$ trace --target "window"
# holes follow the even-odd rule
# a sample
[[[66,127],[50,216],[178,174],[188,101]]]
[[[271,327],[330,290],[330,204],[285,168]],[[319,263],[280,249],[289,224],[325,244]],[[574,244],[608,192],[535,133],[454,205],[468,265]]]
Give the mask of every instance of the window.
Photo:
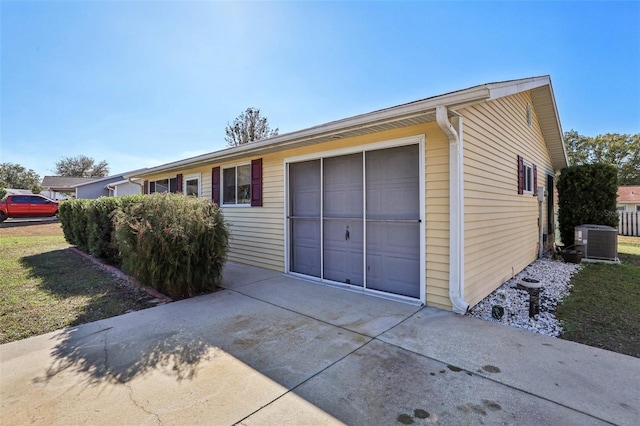
[[[239,165],[222,169],[218,166],[211,169],[212,201],[216,204],[229,205],[233,206],[238,205],[249,205],[255,207],[260,207],[263,205],[262,194],[262,158],[252,159],[250,164]]]
[[[249,164],[222,169],[222,178],[223,196],[222,203],[226,205],[251,205],[251,165]]]
[[[640,212],[640,205],[636,205],[636,212]]]
[[[30,203],[30,201],[29,197],[25,196],[14,196],[11,198],[11,202],[13,203],[20,204],[26,204]]]
[[[533,168],[531,164],[525,163],[524,164],[524,175],[523,192],[526,193],[533,193]]]
[[[195,178],[197,179],[190,179],[186,180],[185,191],[185,195],[190,195],[199,196],[199,179]]]
[[[149,193],[155,193],[170,192],[174,193],[177,192],[177,178],[165,178],[167,179],[162,179],[149,182]]]
[[[536,165],[528,162],[524,161],[523,157],[519,156],[517,157],[518,165],[518,194],[533,194],[535,197],[537,194],[537,169]]]

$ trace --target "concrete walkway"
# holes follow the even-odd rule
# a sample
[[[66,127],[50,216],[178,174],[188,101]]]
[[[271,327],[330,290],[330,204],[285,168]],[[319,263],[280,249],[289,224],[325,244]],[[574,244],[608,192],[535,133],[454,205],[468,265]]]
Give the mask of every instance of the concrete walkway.
[[[339,424],[370,425],[421,424],[461,425],[470,424],[569,425],[609,424],[637,425],[640,418],[640,359],[526,332],[431,308],[423,308],[314,284],[258,269],[228,263],[225,270],[225,290],[206,296],[185,300],[0,346],[0,425],[145,424],[208,425]]]

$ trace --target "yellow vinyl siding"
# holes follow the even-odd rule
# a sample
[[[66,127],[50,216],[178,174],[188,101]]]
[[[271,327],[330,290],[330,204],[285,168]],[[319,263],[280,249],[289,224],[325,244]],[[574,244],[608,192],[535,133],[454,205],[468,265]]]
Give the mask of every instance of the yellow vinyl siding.
[[[230,248],[228,258],[231,261],[278,271],[284,271],[285,242],[284,231],[285,222],[284,165],[285,158],[295,157],[418,135],[425,135],[425,163],[426,257],[426,302],[430,305],[447,309],[451,308],[448,293],[449,263],[449,223],[448,141],[435,122],[409,127],[286,150],[261,156],[254,156],[235,161],[212,163],[198,168],[181,171],[184,175],[201,172],[202,196],[211,200],[211,167],[223,167],[246,163],[255,158],[263,158],[263,207],[222,206],[224,216],[230,227]],[[144,176],[148,180],[167,177],[165,175]]]
[[[528,126],[526,118],[526,106],[532,103],[529,93],[525,92],[460,110],[464,117],[464,129],[465,259],[465,300],[473,306],[504,282],[519,272],[536,259],[538,250],[538,198],[530,194],[518,194],[517,155],[523,156],[524,160],[537,166],[537,186],[546,186],[546,175],[553,172],[550,158],[533,108],[533,126]],[[546,226],[546,201],[543,207],[542,223]]]
[[[426,132],[425,187],[426,245],[426,303],[431,306],[447,309],[451,309],[451,303],[449,297],[449,141],[436,124],[431,122]]]
[[[230,261],[282,272],[284,271],[284,214],[283,173],[282,158],[281,154],[270,154],[262,157],[263,207],[251,207],[222,206],[224,216],[230,228],[230,248],[228,257]],[[257,157],[253,157],[239,161],[216,164],[222,168],[249,161]]]

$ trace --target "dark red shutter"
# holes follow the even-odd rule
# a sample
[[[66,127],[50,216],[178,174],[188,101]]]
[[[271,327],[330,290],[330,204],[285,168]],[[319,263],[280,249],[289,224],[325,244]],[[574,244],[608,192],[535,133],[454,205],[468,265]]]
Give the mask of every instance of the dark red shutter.
[[[251,206],[262,206],[262,158],[252,160],[251,165]]]
[[[183,174],[177,174],[176,179],[176,192],[182,193],[183,191]]]
[[[145,180],[143,184],[143,194],[149,194],[149,181],[147,180]]]
[[[533,181],[533,196],[537,196],[538,192],[537,187],[537,168],[535,164],[532,165]]]
[[[216,204],[220,205],[220,167],[216,167],[212,168],[212,201]]]
[[[518,155],[517,157],[518,177],[518,194],[523,194],[524,192],[524,164],[523,157],[522,157]]]

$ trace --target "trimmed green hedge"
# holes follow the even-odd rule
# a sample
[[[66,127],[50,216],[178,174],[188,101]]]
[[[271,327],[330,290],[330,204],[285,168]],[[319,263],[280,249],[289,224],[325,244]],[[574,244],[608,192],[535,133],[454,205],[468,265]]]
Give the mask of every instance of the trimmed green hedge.
[[[88,251],[88,209],[92,200],[80,199],[75,199],[71,200],[66,200],[60,203],[58,211],[58,218],[61,222],[65,239],[71,244],[76,246],[83,251]]]
[[[112,264],[117,265],[140,281],[174,298],[188,297],[214,290],[221,278],[222,270],[227,254],[229,233],[220,208],[207,200],[178,194],[153,194],[111,198],[105,197],[95,200],[68,200],[60,204],[59,215],[66,240],[81,249]]]
[[[76,245],[72,230],[72,222],[73,218],[72,209],[72,205],[75,200],[64,200],[59,203],[58,214],[58,220],[60,221],[65,239],[69,244]]]
[[[595,224],[616,227],[618,223],[618,216],[616,210],[617,188],[617,168],[611,164],[598,163],[566,167],[562,170],[557,185],[559,201],[558,217],[561,240],[565,248],[574,245],[574,228],[579,225],[586,224]]]
[[[127,208],[119,209],[114,216],[116,231],[116,241],[121,255],[123,269],[144,284],[149,285],[174,298],[189,297],[211,291],[219,284],[228,249],[228,241],[229,233],[220,208],[207,200],[183,195],[163,193],[146,196],[141,203],[130,204]]]
[[[140,195],[130,195],[122,197],[101,197],[96,200],[92,200],[87,212],[88,220],[88,225],[87,229],[88,235],[88,252],[94,256],[100,258],[113,265],[120,266],[120,259],[117,245],[114,237],[115,229],[113,223],[112,217],[115,211],[123,206],[138,202],[142,202],[144,196]]]

